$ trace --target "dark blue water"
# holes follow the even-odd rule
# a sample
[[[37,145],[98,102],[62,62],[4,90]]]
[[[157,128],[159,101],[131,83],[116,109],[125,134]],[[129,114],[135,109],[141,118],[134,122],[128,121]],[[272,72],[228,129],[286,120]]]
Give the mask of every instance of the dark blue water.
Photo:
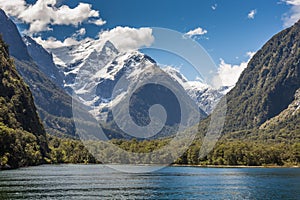
[[[11,199],[270,199],[274,200],[279,199],[300,199],[300,169],[270,168],[207,168],[185,167],[167,167],[157,172],[138,174],[122,173],[100,165],[44,165],[46,166],[31,167],[8,171],[0,171],[0,200]],[[124,166],[127,168],[131,166]]]

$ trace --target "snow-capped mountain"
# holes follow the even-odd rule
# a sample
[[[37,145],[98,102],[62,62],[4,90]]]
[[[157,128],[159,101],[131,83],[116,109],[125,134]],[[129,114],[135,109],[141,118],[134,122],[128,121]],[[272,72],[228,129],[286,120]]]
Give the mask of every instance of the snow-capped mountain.
[[[141,54],[137,52],[121,53],[113,59],[104,66],[98,66],[103,68],[97,71],[93,68],[89,68],[90,64],[93,64],[88,62],[87,65],[84,65],[84,69],[80,70],[73,85],[69,85],[81,99],[87,105],[94,108],[92,112],[94,116],[98,116],[100,120],[108,116],[102,116],[110,113],[108,112],[125,97],[125,93],[127,93],[131,85],[124,85],[123,90],[125,91],[121,91],[117,94],[113,94],[113,91],[120,78],[124,78],[131,84],[137,83],[141,77],[139,76],[146,72],[147,68],[152,67],[152,62]]]
[[[169,130],[176,130],[176,126],[182,122],[180,107],[185,105],[189,113],[197,112],[200,119],[206,117],[206,113],[199,108],[188,96],[183,86],[159,67],[153,59],[148,56],[137,51],[123,52],[119,52],[110,41],[97,41],[87,40],[81,45],[77,45],[50,50],[59,69],[65,73],[65,88],[70,92],[72,91],[81,102],[87,106],[88,111],[102,123],[110,123],[115,128],[116,119],[125,124],[124,127],[131,127],[126,125],[131,117],[135,124],[139,124],[144,127],[151,122],[149,115],[149,109],[152,105],[159,104],[163,106],[167,113],[166,123],[161,130],[161,135],[169,135],[173,133]],[[181,105],[170,90],[171,87],[181,95]],[[168,87],[157,85],[156,81],[163,81]],[[144,84],[147,80],[151,80],[150,84]],[[182,121],[194,121],[189,118]],[[136,132],[136,130],[129,131],[124,132]],[[128,101],[130,104],[123,103]],[[130,109],[127,113],[126,109]],[[161,122],[157,121],[158,125]]]
[[[111,42],[107,41],[94,40],[86,39],[81,44],[68,47],[63,47],[49,50],[53,55],[54,61],[58,67],[65,75],[64,82],[64,86],[69,93],[71,93],[75,90],[76,95],[83,88],[78,88],[78,86],[75,86],[75,77],[80,78],[91,81],[93,81],[89,79],[92,75],[96,73],[105,65],[119,54],[118,50],[114,46]],[[89,84],[93,84],[93,82],[88,82]]]
[[[182,85],[185,90],[186,90],[188,94],[197,104],[200,108],[208,114],[210,114],[213,110],[217,104],[226,93],[229,88],[230,87],[223,87],[216,89],[207,84],[203,83],[200,81],[188,81],[180,72],[180,71],[172,67],[166,67],[162,69],[167,73],[175,80]]]
[[[150,57],[137,51],[127,52],[120,53],[110,41],[92,40],[88,39],[79,44],[68,47],[63,47],[49,50],[53,55],[54,60],[59,69],[64,72],[65,77],[64,81],[64,85],[68,92],[73,92],[80,97],[84,104],[92,108],[91,113],[101,119],[106,119],[112,107],[120,101],[123,94],[112,96],[113,90],[120,78],[124,76],[130,83],[137,83],[148,67],[153,66],[159,68],[155,61]],[[216,104],[224,94],[221,90],[214,89],[207,85],[198,81],[189,81],[177,70],[171,67],[161,69],[176,81],[186,90],[189,95],[206,114],[210,114]]]

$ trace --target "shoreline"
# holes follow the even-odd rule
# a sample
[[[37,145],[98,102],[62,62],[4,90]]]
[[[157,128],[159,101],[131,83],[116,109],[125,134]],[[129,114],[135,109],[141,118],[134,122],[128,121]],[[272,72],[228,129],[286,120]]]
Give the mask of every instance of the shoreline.
[[[186,164],[182,165],[174,164],[169,166],[176,167],[190,167],[207,168],[300,168],[300,166],[298,165],[294,165],[290,166],[286,165],[287,166],[270,165],[254,166],[238,165],[184,165]]]
[[[191,165],[185,164],[181,165],[177,164],[166,165],[152,164],[141,164],[137,165],[131,165],[134,166],[140,166],[138,167],[146,166],[151,166],[155,167],[155,166],[174,167],[185,167],[204,168],[237,168],[235,169],[242,168],[254,168],[252,169],[259,168],[274,168],[272,169],[280,168],[293,169],[300,168],[300,166],[299,165],[295,165],[289,166],[288,165],[284,166],[273,165],[257,166],[236,165]],[[46,165],[54,165],[52,166],[59,165],[96,165],[107,166],[107,164],[93,163],[59,163],[57,164],[45,164],[29,166],[25,166],[17,168],[0,168],[0,171],[7,171],[20,169],[24,168],[41,166]],[[121,164],[109,164],[112,165],[123,165]],[[123,164],[129,166],[132,164]]]

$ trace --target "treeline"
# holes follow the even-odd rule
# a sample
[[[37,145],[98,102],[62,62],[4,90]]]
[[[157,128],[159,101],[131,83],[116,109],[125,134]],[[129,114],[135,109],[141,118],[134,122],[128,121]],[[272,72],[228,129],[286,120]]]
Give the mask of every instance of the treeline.
[[[175,146],[170,146],[168,150],[162,151],[159,156],[162,160],[157,159],[157,157],[148,157],[130,156],[123,152],[143,153],[149,153],[161,149],[170,143],[171,139],[163,139],[139,141],[135,139],[129,140],[114,139],[108,142],[110,145],[103,145],[104,142],[96,141],[89,141],[84,144],[82,141],[70,138],[60,138],[55,136],[47,135],[47,139],[49,150],[46,156],[42,156],[41,149],[37,142],[38,138],[32,134],[22,130],[16,130],[0,125],[0,164],[0,168],[16,168],[20,166],[28,166],[42,164],[81,163],[85,164],[92,163],[107,163],[108,160],[114,163],[126,164],[164,164],[193,165],[230,165],[263,166],[273,165],[282,166],[289,166],[300,165],[300,143],[298,139],[292,143],[290,139],[291,135],[285,135],[274,137],[265,132],[265,134],[253,133],[248,131],[232,133],[225,136],[218,142],[212,152],[204,157],[199,156],[202,142],[199,138],[194,141],[181,157],[175,160],[170,160],[174,152],[180,148],[180,145],[172,144]],[[114,147],[119,147],[117,151]],[[161,161],[161,163],[156,162]]]
[[[300,164],[300,144],[299,142],[292,145],[284,143],[272,144],[266,144],[255,142],[245,142],[235,141],[233,142],[223,142],[215,147],[213,151],[203,158],[199,158],[200,147],[194,145],[190,147],[182,157],[175,162],[177,164],[202,165],[235,165],[256,166],[273,165],[284,166],[292,166]]]
[[[292,144],[283,142],[279,143],[264,143],[257,141],[238,141],[240,140],[229,141],[221,140],[209,154],[202,158],[200,157],[201,141],[194,141],[192,145],[187,149],[183,155],[171,164],[188,165],[234,165],[257,166],[271,165],[284,166],[292,166],[300,164],[300,142]],[[135,140],[127,141],[115,140],[114,143],[126,151],[140,153],[148,153],[154,150],[159,149],[168,143],[168,140],[143,141],[139,142]],[[111,156],[116,156],[116,162],[118,159],[118,153],[111,153],[110,156],[111,160],[115,160]],[[172,153],[165,151],[165,156]],[[149,161],[151,164],[151,159]]]
[[[80,140],[73,139],[67,138],[60,138],[53,136],[47,135],[48,144],[49,148],[48,152],[43,152],[43,149],[40,147],[37,136],[33,135],[33,134],[20,129],[12,129],[0,124],[0,169],[12,169],[20,167],[40,165],[41,164],[49,164],[72,163],[96,163],[96,161],[92,155],[88,151]]]
[[[200,141],[194,142],[182,157],[175,162],[178,164],[205,165],[234,165],[257,166],[270,165],[287,166],[300,165],[300,129],[294,129],[292,132],[286,129],[282,129],[277,131],[265,129],[266,130],[255,129],[240,131],[225,134],[214,147],[213,151],[203,158],[198,157],[201,146]]]
[[[113,145],[104,145],[99,142],[92,141],[85,143],[92,154],[87,150],[85,145],[81,141],[51,137],[49,141],[49,146],[51,150],[51,163],[98,163],[102,160],[97,160],[92,156],[103,159],[104,163],[108,162],[128,164],[128,163],[137,164],[164,164],[168,162],[181,165],[234,165],[257,166],[271,165],[284,166],[289,166],[300,165],[300,141],[292,143],[287,139],[279,141],[275,137],[272,141],[271,137],[267,142],[263,140],[256,140],[254,134],[249,135],[245,133],[245,137],[251,138],[251,140],[241,138],[232,138],[238,135],[244,135],[240,133],[235,133],[221,139],[216,145],[212,152],[202,158],[200,156],[201,140],[195,140],[179,159],[175,160],[168,160],[173,154],[172,150],[178,150],[179,146],[171,146],[168,151],[163,151],[160,155],[161,161],[157,157],[145,156],[139,157],[138,153],[149,153],[160,149],[169,144],[170,139],[163,139],[138,141],[137,139],[127,140],[114,139],[108,142]],[[137,153],[135,157],[123,152],[130,152]],[[120,147],[117,150],[111,146]],[[158,159],[162,163],[155,163]],[[265,137],[269,137],[260,135],[258,138]]]

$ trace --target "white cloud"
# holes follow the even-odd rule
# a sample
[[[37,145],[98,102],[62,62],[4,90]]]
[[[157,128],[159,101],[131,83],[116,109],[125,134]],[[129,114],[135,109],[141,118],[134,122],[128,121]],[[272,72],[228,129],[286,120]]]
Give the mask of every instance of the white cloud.
[[[283,0],[286,4],[291,6],[291,10],[287,13],[285,14],[283,18],[285,28],[286,27],[288,27],[292,25],[297,22],[300,18],[300,0]]]
[[[255,9],[256,10],[251,10],[248,14],[248,19],[254,19],[256,14],[257,14],[257,10]]]
[[[211,6],[212,10],[216,10],[218,5],[216,4],[215,4]]]
[[[82,28],[78,30],[72,35],[72,38],[78,38],[84,36],[86,33],[86,29],[84,28]]]
[[[108,40],[112,42],[118,49],[118,50],[123,51],[134,50],[144,46],[149,46],[154,42],[154,38],[152,34],[152,29],[150,28],[139,28],[139,29],[127,27],[116,27],[116,28],[106,31],[100,32],[98,37],[102,40]]]
[[[32,38],[34,39],[34,40],[45,48],[48,49],[57,48],[65,46],[70,46],[75,45],[79,43],[75,38],[71,37],[67,38],[63,41],[60,41],[53,37],[50,37],[45,40],[44,41],[41,37]]]
[[[203,35],[207,33],[207,30],[204,29],[200,27],[197,28],[189,31],[184,35],[186,35],[190,37],[199,35]]]
[[[125,27],[117,27],[107,31],[100,32],[98,40],[108,40],[112,42],[116,47],[120,51],[125,51],[136,50],[144,46],[150,46],[154,42],[154,38],[152,34],[152,28],[138,28],[140,29]],[[72,36],[67,38],[63,42],[53,37],[50,37],[46,39],[42,39],[41,37],[37,37],[33,38],[37,43],[41,44],[44,48],[48,49],[57,48],[61,47],[74,45],[78,44],[82,41],[82,37],[80,37],[86,35],[86,31],[83,27],[75,32]],[[84,40],[94,40],[96,39],[86,38]]]
[[[65,46],[70,46],[75,45],[80,43],[80,41],[82,38],[86,33],[86,29],[85,28],[81,28],[78,30],[70,37],[65,38],[64,41],[61,41],[59,40],[54,37],[50,37],[46,39],[42,39],[41,37],[33,37],[34,40],[45,48],[48,49],[57,48]]]
[[[254,56],[255,52],[249,52],[246,54],[249,58],[248,61],[243,62],[238,65],[234,65],[226,63],[222,58],[218,70],[218,76],[221,81],[223,86],[234,86],[238,80],[240,76],[240,75],[247,66],[252,57]]]
[[[79,3],[76,7],[72,8],[66,5],[62,5],[58,7],[56,7],[58,0],[38,0],[33,4],[29,4],[24,0],[0,0],[0,6],[8,15],[12,16],[21,21],[29,25],[28,34],[37,33],[43,31],[51,30],[51,25],[70,25],[77,26],[84,22],[95,23],[102,26],[105,22],[100,18],[99,11],[93,10],[90,4],[84,3]]]
[[[98,19],[94,20],[89,20],[88,22],[92,24],[94,24],[98,26],[102,26],[102,25],[106,24],[106,21],[104,21],[101,19]]]

